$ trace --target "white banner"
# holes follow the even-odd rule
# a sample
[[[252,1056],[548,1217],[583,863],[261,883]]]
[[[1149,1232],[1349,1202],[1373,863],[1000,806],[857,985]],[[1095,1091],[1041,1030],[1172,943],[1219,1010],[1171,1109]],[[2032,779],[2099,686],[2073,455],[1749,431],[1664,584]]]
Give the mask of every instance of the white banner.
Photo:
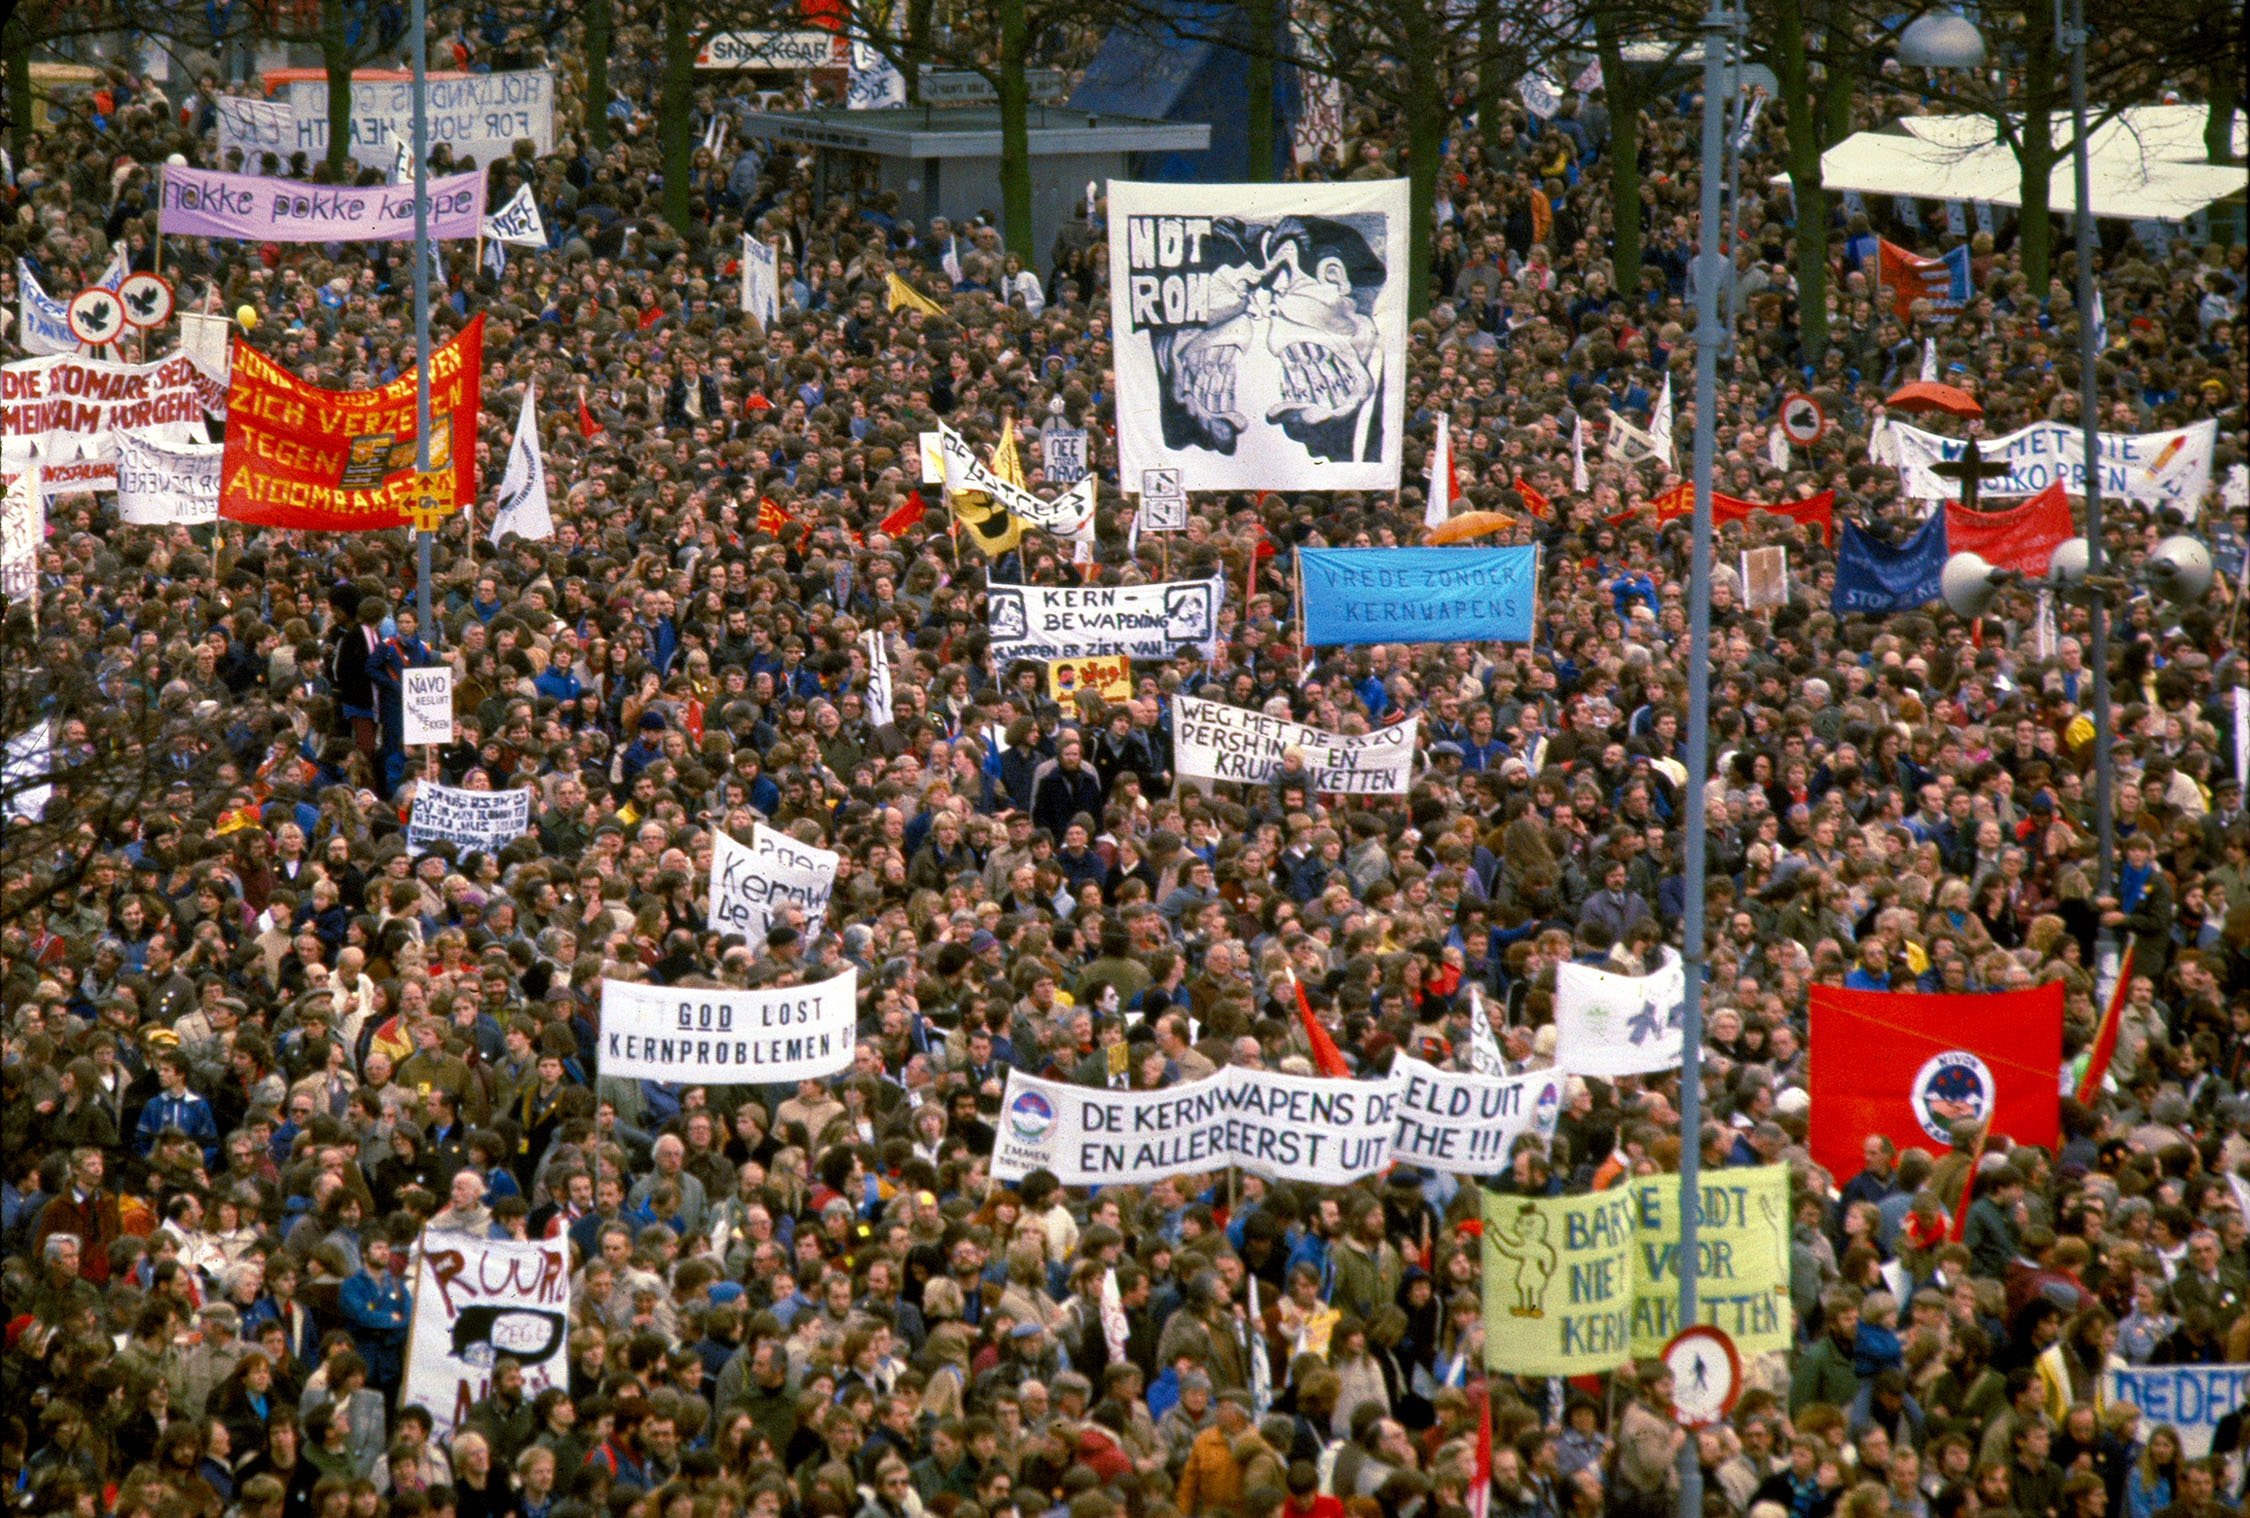
[[[1418,717],[1357,736],[1333,733],[1295,721],[1195,697],[1179,696],[1174,699],[1176,765],[1178,775],[1263,785],[1282,770],[1284,753],[1297,747],[1322,793],[1402,795],[1409,788],[1418,732]]]
[[[788,1083],[838,1074],[852,1065],[857,1029],[857,970],[848,966],[840,976],[814,985],[744,990],[652,986],[607,979],[603,983],[598,1065],[600,1075],[696,1084]]]
[[[173,441],[208,441],[203,421],[207,410],[223,407],[225,392],[181,352],[139,365],[62,353],[0,366],[0,448],[12,460],[34,453],[61,461],[72,457],[115,462],[115,435],[132,432]]]
[[[1517,1140],[1528,1132],[1551,1141],[1563,1097],[1561,1074],[1552,1070],[1498,1077],[1445,1071],[1402,1055],[1395,1061],[1390,1079],[1397,1085],[1393,1160],[1459,1174],[1491,1174],[1508,1170]]]
[[[1534,117],[1544,120],[1553,118],[1561,108],[1562,96],[1560,88],[1555,82],[1540,74],[1525,74],[1519,81],[1518,94],[1527,111]]]
[[[263,172],[263,155],[272,153],[283,166],[299,148],[294,113],[288,100],[221,96],[210,101],[215,111],[218,158],[217,167],[252,174]],[[239,167],[227,163],[227,153],[238,150],[242,156]]]
[[[854,39],[849,45],[849,68],[846,103],[850,110],[883,109],[906,103],[907,91],[904,75],[893,62],[869,42]]]
[[[796,71],[840,67],[846,61],[838,56],[841,39],[836,33],[815,29],[780,31],[767,30],[727,32],[715,35],[698,50],[694,66],[701,69]]]
[[[870,629],[861,635],[859,642],[868,660],[869,674],[867,700],[867,721],[879,726],[890,720],[894,696],[893,680],[887,646],[880,630]]]
[[[46,522],[45,498],[39,484],[39,469],[35,465],[20,472],[0,497],[0,591],[8,602],[37,599],[39,555],[44,542]]]
[[[489,540],[498,546],[510,532],[527,541],[547,541],[555,536],[536,424],[536,385],[527,385],[506,465],[497,494]]]
[[[1407,350],[1408,187],[1404,179],[1329,183],[1210,185],[1109,182],[1108,213],[1120,479],[1132,480],[1151,467],[1177,466],[1184,490],[1394,490],[1400,481]]]
[[[540,249],[547,248],[549,240],[529,183],[521,184],[505,205],[485,217],[483,225],[485,237],[504,243]]]
[[[407,831],[409,850],[419,854],[438,842],[450,842],[462,850],[497,850],[529,830],[530,796],[529,790],[476,791],[423,781],[417,784]]]
[[[777,321],[779,313],[778,256],[774,246],[746,233],[742,240],[741,310],[744,314],[757,317],[768,328]]]
[[[1075,485],[1088,476],[1086,429],[1063,426],[1050,426],[1041,431],[1042,465],[1047,479],[1054,484]]]
[[[1683,1058],[1682,1004],[1684,1000],[1684,967],[1675,951],[1664,949],[1665,962],[1659,969],[1643,976],[1628,976],[1573,963],[1557,965],[1554,1013],[1556,1031],[1555,1068],[1564,1073],[1609,1078],[1678,1068]]]
[[[2215,418],[2181,429],[2143,434],[2099,433],[2100,488],[2106,500],[2128,499],[2147,505],[2174,504],[2193,519],[2212,480],[2218,425]],[[2044,421],[2000,437],[1978,439],[1981,458],[2010,465],[2008,476],[1983,482],[1980,493],[1989,499],[2032,496],[2059,480],[2067,494],[2083,495],[2085,480],[2082,433],[2076,426]],[[1891,417],[1889,431],[1899,450],[1899,468],[1906,493],[1918,499],[1936,501],[1959,498],[1959,483],[1932,472],[1930,465],[1961,457],[1967,440],[1924,431]]]
[[[223,443],[166,443],[126,433],[117,438],[118,469],[116,486],[120,521],[136,525],[207,524],[217,521]]]
[[[219,388],[217,402],[209,407],[212,416],[225,417],[224,391],[231,374],[231,318],[221,313],[183,312],[176,313],[181,332],[181,352],[209,379]]]
[[[528,138],[541,158],[553,152],[554,85],[550,70],[535,69],[431,78],[426,81],[427,145],[449,144],[456,162],[472,157],[480,170],[511,154],[515,141]],[[411,142],[413,134],[413,88],[406,80],[353,79],[349,155],[364,168],[389,169],[400,141]],[[293,136],[288,151],[302,150],[317,160],[328,148],[327,82],[316,79],[292,81],[287,89]]]
[[[19,257],[16,268],[19,296],[19,317],[17,335],[24,352],[37,356],[78,353],[80,346],[68,327],[67,303],[50,296],[41,285],[28,260]]]
[[[26,819],[35,821],[41,819],[54,790],[49,779],[53,769],[54,722],[49,718],[7,739],[0,757],[0,820]]]
[[[430,1412],[434,1441],[444,1443],[465,1420],[471,1407],[489,1394],[494,1364],[503,1353],[521,1361],[525,1374],[524,1397],[528,1400],[547,1388],[569,1386],[568,1325],[571,1293],[569,1244],[565,1238],[525,1241],[476,1238],[456,1230],[424,1233],[413,1268],[411,1345],[400,1406],[418,1405]]]
[[[1216,636],[1224,583],[1216,579],[1114,587],[1060,587],[995,584],[987,588],[987,612],[995,659],[1072,659],[1106,654],[1162,660],[1207,643]]]
[[[2194,1460],[2208,1457],[2219,1424],[2231,1414],[2250,1406],[2250,1364],[2194,1364],[2161,1366],[2149,1365],[2108,1371],[2107,1393],[2111,1403],[2129,1402],[2140,1411],[2145,1426],[2167,1425],[2178,1431],[2181,1453]]]
[[[803,842],[780,830],[757,824],[747,847],[721,830],[715,834],[708,903],[708,924],[721,933],[739,933],[754,946],[761,944],[775,917],[777,905],[795,904],[804,914],[806,939],[818,938],[834,888],[840,855]]]
[[[1083,477],[1068,490],[1050,500],[1012,484],[976,458],[974,451],[956,431],[942,424],[937,430],[948,493],[972,492],[988,496],[1013,515],[1064,538],[1092,540],[1095,505],[1095,481]]]
[[[444,665],[408,667],[402,670],[403,744],[408,747],[453,743],[455,739],[453,669]]]

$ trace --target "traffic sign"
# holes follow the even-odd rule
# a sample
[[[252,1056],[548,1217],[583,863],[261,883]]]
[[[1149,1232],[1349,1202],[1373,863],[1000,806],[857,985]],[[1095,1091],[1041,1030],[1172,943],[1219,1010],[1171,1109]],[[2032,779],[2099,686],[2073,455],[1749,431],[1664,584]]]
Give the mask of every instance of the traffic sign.
[[[117,294],[98,286],[81,291],[71,301],[66,314],[69,330],[80,342],[97,347],[114,343],[122,336],[126,325],[123,306]]]
[[[1660,1359],[1672,1375],[1674,1417],[1684,1428],[1699,1428],[1723,1421],[1731,1414],[1742,1389],[1743,1375],[1739,1354],[1730,1336],[1713,1325],[1694,1325],[1675,1335],[1660,1352]]]
[[[1807,447],[1818,440],[1825,427],[1825,417],[1821,407],[1811,396],[1803,393],[1791,393],[1783,401],[1780,413],[1780,423],[1783,433],[1792,444]]]
[[[128,275],[119,286],[118,293],[125,321],[139,328],[154,328],[169,320],[174,308],[174,291],[170,282],[158,273],[143,271]]]

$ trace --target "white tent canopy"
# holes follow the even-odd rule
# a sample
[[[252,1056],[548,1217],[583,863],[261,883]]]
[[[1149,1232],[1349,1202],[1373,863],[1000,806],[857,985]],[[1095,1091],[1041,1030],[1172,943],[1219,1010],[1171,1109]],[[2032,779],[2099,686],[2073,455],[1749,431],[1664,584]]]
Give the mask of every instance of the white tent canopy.
[[[1903,118],[1900,131],[1859,132],[1822,154],[1823,182],[1831,190],[2021,207],[2021,173],[2012,151],[1999,140],[1995,123],[1983,115]],[[2134,106],[2093,131],[2089,178],[2096,217],[2181,223],[2226,197],[2242,194],[2250,180],[2242,167],[2205,164],[2202,136],[2207,106]],[[2076,211],[2074,167],[2066,152],[2050,179],[2050,211],[2063,215]],[[2245,123],[2239,114],[2234,123],[2234,152],[2245,152]],[[2056,130],[2067,134],[2068,121],[2057,118]]]

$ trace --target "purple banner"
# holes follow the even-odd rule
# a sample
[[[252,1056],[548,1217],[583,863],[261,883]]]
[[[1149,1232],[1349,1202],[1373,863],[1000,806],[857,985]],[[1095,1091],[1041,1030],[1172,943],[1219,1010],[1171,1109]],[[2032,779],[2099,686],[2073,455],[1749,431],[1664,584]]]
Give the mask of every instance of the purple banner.
[[[308,243],[413,240],[416,203],[411,183],[362,187],[321,186],[298,181],[168,166],[161,170],[160,231],[165,234]],[[434,239],[472,240],[480,233],[485,201],[485,175],[475,172],[429,179],[429,235]]]

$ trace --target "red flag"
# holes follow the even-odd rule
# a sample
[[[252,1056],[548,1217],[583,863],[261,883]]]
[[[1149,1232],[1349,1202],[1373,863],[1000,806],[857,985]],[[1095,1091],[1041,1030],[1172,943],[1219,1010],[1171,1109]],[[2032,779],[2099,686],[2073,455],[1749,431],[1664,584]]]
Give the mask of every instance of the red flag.
[[[1352,1071],[1332,1037],[1315,1016],[1301,983],[1292,971],[1289,977],[1295,994],[1300,1020],[1310,1046],[1313,1062],[1322,1075],[1339,1078],[1351,1078]]]
[[[1806,499],[1776,503],[1752,501],[1715,492],[1712,496],[1713,528],[1732,522],[1746,521],[1754,512],[1785,516],[1802,524],[1818,525],[1826,543],[1833,547],[1835,540],[1834,513],[1834,491],[1829,489]],[[1694,493],[1692,483],[1684,481],[1653,499],[1661,523],[1692,516],[1694,509]]]
[[[1472,1385],[1471,1389],[1477,1400],[1479,1412],[1479,1429],[1471,1487],[1466,1496],[1466,1509],[1472,1518],[1488,1518],[1492,1488],[1493,1427],[1491,1409],[1491,1388],[1489,1382],[1480,1380]]]
[[[2063,986],[2054,982],[2019,992],[1957,995],[1870,992],[1815,986],[1810,997],[1811,1153],[1839,1179],[1858,1172],[1864,1138],[1872,1133],[1942,1153],[1950,1148],[1952,1123],[1980,1119],[2020,1143],[2054,1146],[2058,1142]]]
[[[2075,1091],[2076,1099],[2082,1103],[2091,1103],[2099,1092],[2102,1082],[2113,1059],[2118,1039],[2122,1012],[2132,974],[2135,944],[2128,938],[2119,966],[2117,977],[2090,1051],[2085,1071]]]
[[[581,389],[578,416],[578,425],[583,437],[589,439],[596,437],[605,429],[589,409],[583,389]]]
[[[917,490],[910,494],[906,501],[878,524],[878,531],[895,536],[920,522],[926,513],[928,507]]]
[[[1990,1123],[1980,1126],[1965,1170],[1960,1194],[1951,1219],[1948,1236],[1954,1242],[1962,1242],[1965,1237],[1967,1215],[1974,1198],[1976,1178],[1990,1133]]]
[[[1519,473],[1514,483],[1514,488],[1523,501],[1526,508],[1532,515],[1543,520],[1550,517],[1552,510],[1549,498]]]
[[[785,528],[797,520],[793,515],[768,497],[760,496],[755,530],[777,538],[781,536]]]
[[[1975,551],[1995,567],[2013,569],[2034,580],[2046,577],[2055,549],[2075,533],[2072,511],[2059,480],[2012,508],[2000,511],[1970,511],[1955,501],[1945,503],[1948,552]]]

